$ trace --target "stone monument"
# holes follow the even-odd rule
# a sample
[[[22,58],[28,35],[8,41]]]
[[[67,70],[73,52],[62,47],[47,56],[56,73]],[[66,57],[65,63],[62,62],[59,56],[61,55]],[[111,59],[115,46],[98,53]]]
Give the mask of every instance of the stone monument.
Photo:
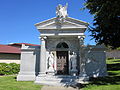
[[[106,68],[106,62],[105,47],[101,45],[92,46],[94,45],[85,46],[84,43],[85,34],[84,33],[88,26],[88,23],[81,20],[76,19],[69,17],[68,18],[67,9],[68,5],[66,4],[65,6],[59,5],[57,6],[56,11],[56,17],[35,24],[36,27],[40,33],[40,39],[41,43],[40,47],[32,47],[23,45],[21,51],[21,60],[20,71],[17,77],[18,82],[19,81],[35,81],[36,84],[49,85],[59,85],[57,86],[71,85],[79,83],[83,83],[88,82],[90,76],[91,77],[102,77],[107,75]]]

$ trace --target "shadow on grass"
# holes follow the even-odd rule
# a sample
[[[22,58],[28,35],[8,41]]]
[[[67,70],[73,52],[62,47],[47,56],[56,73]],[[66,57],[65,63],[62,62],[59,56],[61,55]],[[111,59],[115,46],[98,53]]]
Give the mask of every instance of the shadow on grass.
[[[104,77],[94,78],[90,78],[91,84],[98,85],[115,85],[120,84],[120,76],[106,76],[108,77]]]
[[[117,64],[107,64],[107,70],[110,71],[116,71],[120,70],[120,63],[115,63]]]
[[[118,85],[119,84],[120,86],[120,75],[118,75],[119,73],[112,72],[112,71],[116,71],[116,72],[120,70],[120,63],[119,62],[115,64],[107,64],[107,70],[111,72],[108,72],[108,76],[104,77],[92,78],[90,78],[90,83],[88,84],[82,85],[84,84],[79,84],[78,86],[79,88],[83,88],[89,85]],[[117,61],[116,60],[116,62],[117,62]]]
[[[79,89],[84,88],[89,85],[119,85],[120,83],[120,76],[112,76],[114,77],[110,76],[106,76],[108,77],[102,77],[94,78],[90,78],[90,83],[88,84],[78,84],[77,86]]]
[[[114,76],[118,74],[112,72],[108,72],[109,77],[110,76]]]
[[[13,78],[16,80],[17,78],[17,76]]]
[[[118,61],[112,61],[115,62],[120,62],[120,60],[116,60]]]

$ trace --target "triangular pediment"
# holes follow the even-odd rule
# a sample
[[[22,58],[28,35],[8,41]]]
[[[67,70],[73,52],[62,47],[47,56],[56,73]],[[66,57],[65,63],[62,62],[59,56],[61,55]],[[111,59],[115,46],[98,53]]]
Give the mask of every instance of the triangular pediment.
[[[57,22],[57,18],[56,17],[51,19],[35,24],[35,26],[36,26],[38,30],[48,30],[53,29],[51,30],[60,29],[82,29],[80,28],[86,29],[88,25],[89,24],[80,20],[75,19],[70,17],[67,17],[63,23],[59,23]]]

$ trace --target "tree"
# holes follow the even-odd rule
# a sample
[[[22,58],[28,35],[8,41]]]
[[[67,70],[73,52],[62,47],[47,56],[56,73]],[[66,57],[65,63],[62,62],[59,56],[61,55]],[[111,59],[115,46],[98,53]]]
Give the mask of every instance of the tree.
[[[94,15],[94,19],[93,26],[95,27],[90,27],[89,30],[90,31],[92,32],[91,36],[96,39],[94,40],[99,44],[103,44],[107,46],[111,46],[112,50],[113,49],[120,47],[120,0],[86,0],[85,7],[86,8],[88,9],[90,14]]]

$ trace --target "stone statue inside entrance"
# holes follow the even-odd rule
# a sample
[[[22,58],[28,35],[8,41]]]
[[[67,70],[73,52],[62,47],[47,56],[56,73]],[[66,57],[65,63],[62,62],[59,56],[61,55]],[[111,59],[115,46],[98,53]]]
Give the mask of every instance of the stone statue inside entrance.
[[[63,21],[68,15],[67,12],[67,8],[68,4],[67,4],[64,6],[63,6],[60,4],[59,4],[56,9],[56,15],[59,20],[59,21]]]
[[[54,68],[55,61],[54,56],[52,52],[50,52],[49,55],[47,62],[47,65],[48,73],[54,73],[55,71],[55,66]]]
[[[76,75],[78,71],[77,70],[77,57],[76,53],[73,52],[70,59],[71,63],[71,73],[73,76],[77,76]]]

